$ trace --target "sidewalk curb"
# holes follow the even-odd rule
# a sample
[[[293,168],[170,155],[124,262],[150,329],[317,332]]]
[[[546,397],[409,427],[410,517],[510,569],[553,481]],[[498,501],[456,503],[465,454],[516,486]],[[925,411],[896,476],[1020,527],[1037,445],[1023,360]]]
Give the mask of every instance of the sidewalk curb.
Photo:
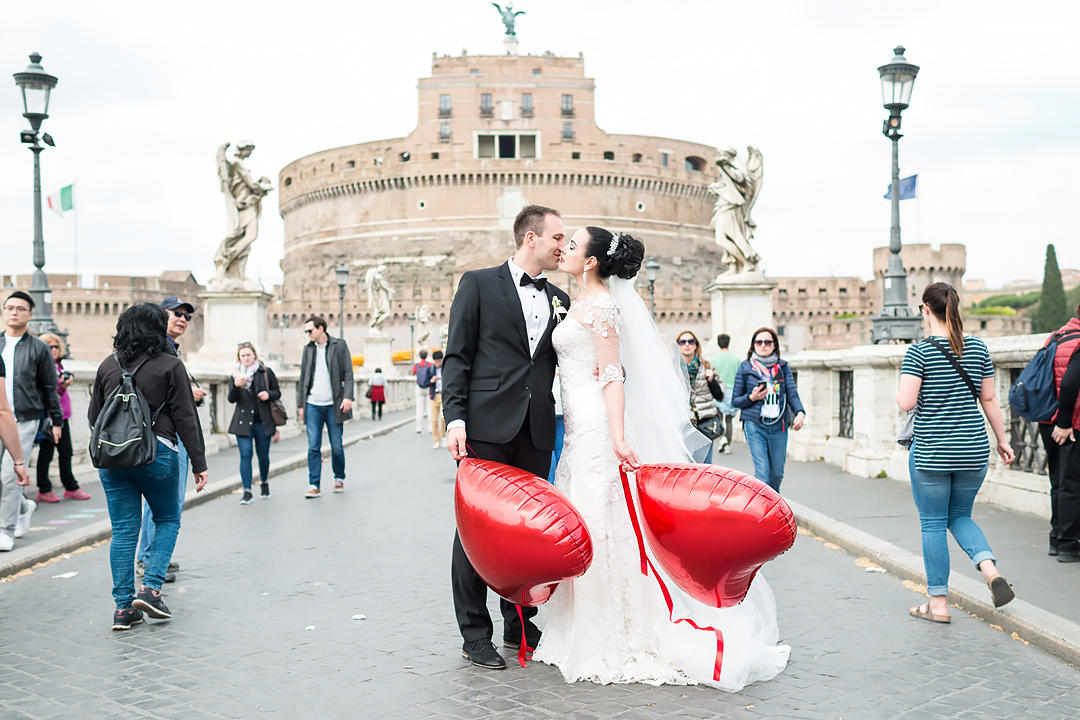
[[[44,547],[32,547],[22,552],[13,549],[4,559],[8,562],[0,563],[0,578],[5,578],[58,556],[111,537],[111,522],[107,517],[82,527],[60,534],[53,542]],[[240,474],[236,474],[219,481],[208,483],[202,492],[197,493],[190,489],[185,498],[184,511],[188,510],[201,504],[232,493],[241,486]],[[269,477],[275,477],[306,466],[308,452],[304,451],[286,457],[271,466]],[[345,448],[388,433],[414,422],[414,418],[409,417],[380,428],[343,441]],[[330,450],[328,446],[320,452],[324,460],[330,456]]]
[[[954,603],[967,612],[999,629],[1074,665],[1080,665],[1080,625],[1019,599],[1014,600],[1003,608],[995,608],[989,598],[989,591],[986,585],[966,576],[953,574],[949,583],[949,602]],[[791,500],[786,500],[800,526],[814,534],[838,545],[850,553],[867,557],[896,576],[922,584],[926,582],[922,557],[863,531]]]

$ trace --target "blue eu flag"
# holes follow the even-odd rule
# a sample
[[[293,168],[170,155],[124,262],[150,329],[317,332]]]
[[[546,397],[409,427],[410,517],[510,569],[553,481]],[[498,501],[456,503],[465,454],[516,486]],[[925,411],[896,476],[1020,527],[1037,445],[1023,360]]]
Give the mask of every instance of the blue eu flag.
[[[900,200],[916,198],[917,174],[900,179],[899,190]],[[889,200],[891,196],[892,185],[890,184],[884,198]]]

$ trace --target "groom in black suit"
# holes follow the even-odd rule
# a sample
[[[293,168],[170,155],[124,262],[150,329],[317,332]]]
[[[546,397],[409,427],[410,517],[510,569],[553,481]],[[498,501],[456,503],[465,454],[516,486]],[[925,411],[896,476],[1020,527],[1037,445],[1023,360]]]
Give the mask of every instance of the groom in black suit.
[[[542,478],[547,476],[555,440],[554,398],[551,391],[557,358],[551,340],[557,309],[569,309],[569,295],[550,284],[542,272],[556,270],[567,241],[563,224],[557,210],[531,204],[522,209],[514,221],[514,235],[517,248],[513,257],[499,266],[463,273],[452,304],[443,370],[443,399],[449,449],[456,462],[467,456],[466,441],[474,456],[518,467]],[[462,655],[479,667],[503,670],[507,665],[492,643],[493,625],[486,607],[487,587],[469,561],[455,533],[452,560],[452,583],[456,616],[464,642]],[[522,630],[515,606],[503,599],[499,601],[504,620],[503,637],[505,647],[520,648]],[[535,647],[541,635],[531,620],[537,608],[522,607],[527,645]]]

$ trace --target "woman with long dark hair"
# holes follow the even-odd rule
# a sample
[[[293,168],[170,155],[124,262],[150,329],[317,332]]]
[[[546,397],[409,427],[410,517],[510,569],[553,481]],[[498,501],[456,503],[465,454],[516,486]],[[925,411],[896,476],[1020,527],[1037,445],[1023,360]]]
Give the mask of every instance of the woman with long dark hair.
[[[269,478],[269,450],[272,439],[276,431],[270,411],[270,403],[281,398],[279,384],[274,372],[260,361],[252,342],[243,342],[238,345],[236,366],[233,373],[228,395],[228,402],[237,404],[228,431],[236,436],[240,459],[240,470],[243,492],[241,504],[249,504],[252,500],[252,459],[257,456],[260,479],[260,496],[265,499],[270,497]]]
[[[99,365],[92,389],[88,415],[91,426],[95,424],[104,405],[119,385],[125,372],[133,372],[134,383],[156,417],[152,429],[158,440],[155,458],[150,464],[136,467],[100,468],[98,472],[106,499],[112,527],[110,559],[115,607],[113,630],[125,630],[142,621],[142,612],[157,620],[171,618],[172,614],[161,598],[161,588],[179,529],[180,499],[175,489],[178,470],[177,441],[182,441],[188,452],[194,473],[196,490],[201,491],[208,480],[203,439],[186,370],[179,358],[171,354],[166,336],[167,314],[158,304],[142,303],[128,307],[118,318],[113,345],[115,352]],[[135,552],[141,525],[143,497],[150,507],[156,526],[156,533],[141,589],[135,593]]]
[[[997,570],[996,559],[982,531],[971,517],[973,503],[987,473],[990,448],[980,404],[996,438],[998,455],[1007,466],[1015,457],[1008,442],[994,384],[994,369],[984,342],[975,336],[963,334],[959,296],[951,285],[936,282],[925,289],[920,309],[928,330],[927,338],[909,348],[903,360],[897,404],[903,411],[918,408],[908,462],[912,492],[920,520],[929,601],[908,611],[913,617],[946,624],[950,621],[947,603],[949,568],[947,529],[986,579],[996,608],[1008,603],[1015,596],[1010,586]]]
[[[755,331],[745,360],[738,367],[732,392],[732,404],[741,410],[740,417],[743,424],[744,435],[752,456],[756,477],[778,492],[783,478],[789,428],[797,431],[802,429],[805,413],[790,366],[780,356],[780,346],[777,332],[773,328],[762,327]]]

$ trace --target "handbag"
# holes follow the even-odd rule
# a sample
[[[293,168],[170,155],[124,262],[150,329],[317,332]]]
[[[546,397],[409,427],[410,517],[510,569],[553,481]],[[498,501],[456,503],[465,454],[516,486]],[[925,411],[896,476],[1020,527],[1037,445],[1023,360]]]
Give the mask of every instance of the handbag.
[[[274,400],[269,403],[269,407],[270,415],[273,425],[277,427],[287,424],[288,419],[288,415],[284,406],[280,400]]]
[[[695,428],[708,439],[711,441],[724,434],[723,426],[719,414],[693,423]]]
[[[372,389],[369,385],[365,393],[365,397],[369,399],[372,397]]]
[[[712,379],[707,381],[707,385],[711,395],[715,401],[721,401],[724,399],[725,395],[722,384],[715,376]]]

